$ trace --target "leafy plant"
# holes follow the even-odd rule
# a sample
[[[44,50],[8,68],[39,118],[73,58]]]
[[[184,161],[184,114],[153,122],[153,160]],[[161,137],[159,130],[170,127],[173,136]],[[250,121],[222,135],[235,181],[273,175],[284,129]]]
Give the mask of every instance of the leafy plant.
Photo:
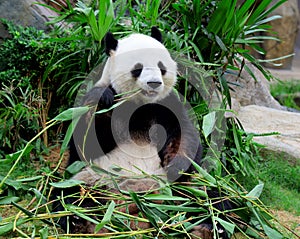
[[[6,20],[2,19],[3,23],[7,28],[12,37],[5,40],[0,46],[0,56],[1,68],[0,79],[2,88],[0,92],[1,118],[2,123],[1,139],[2,143],[1,148],[2,154],[13,152],[22,148],[26,142],[36,134],[42,128],[46,127],[46,123],[49,118],[54,116],[63,109],[73,105],[74,99],[74,90],[85,76],[87,70],[81,62],[81,54],[82,50],[79,43],[73,42],[71,45],[70,42],[59,44],[52,41],[50,37],[43,32],[32,27],[24,27],[16,26]],[[48,145],[50,137],[46,131],[40,138],[40,145]],[[38,149],[36,144],[38,154],[42,152],[42,148]],[[53,135],[56,139],[59,135]]]
[[[8,86],[2,81],[2,88],[0,91],[0,139],[1,139],[0,154],[3,157],[7,153],[12,153],[22,149],[25,143],[37,133],[40,128],[38,110],[41,101],[32,88],[30,84],[26,85],[26,80],[28,83],[28,78],[22,78],[24,79],[23,83],[15,83],[20,77],[19,72],[15,71],[1,72],[2,77],[8,77],[12,80]],[[11,77],[13,73],[16,78]],[[36,150],[40,150],[37,147]]]

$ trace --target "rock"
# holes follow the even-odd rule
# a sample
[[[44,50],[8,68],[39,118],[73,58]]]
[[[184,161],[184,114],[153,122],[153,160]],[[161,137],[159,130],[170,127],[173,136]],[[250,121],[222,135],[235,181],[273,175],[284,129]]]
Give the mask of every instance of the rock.
[[[231,113],[226,113],[226,117],[237,117],[240,121],[246,132],[260,134],[276,132],[280,133],[279,135],[263,136],[255,136],[254,141],[266,146],[267,149],[277,152],[283,152],[300,159],[300,112],[288,112],[287,107],[281,105],[271,96],[269,88],[269,83],[261,72],[249,62],[245,62],[256,78],[256,81],[244,68],[239,77],[229,74],[225,76],[233,91],[231,91],[232,101],[232,109],[237,112],[237,116]],[[294,98],[296,103],[299,98],[297,94]]]
[[[57,15],[56,13],[50,10],[45,7],[40,6],[34,3],[38,3],[47,4],[41,0],[11,0],[7,1],[3,0],[0,0],[0,18],[4,18],[9,20],[13,22],[18,25],[27,26],[33,26],[39,29],[43,30],[47,30],[50,28],[45,23],[50,20],[50,18]],[[2,37],[3,29],[0,32],[0,38]]]
[[[277,37],[281,40],[280,41],[268,40],[264,40],[263,47],[266,51],[265,59],[273,59],[288,55],[294,53],[294,49],[298,30],[299,18],[299,11],[298,4],[297,0],[289,0],[284,3],[279,7],[272,12],[270,16],[278,15],[282,16],[282,18],[270,22],[269,25],[271,25],[273,30],[278,33]],[[283,64],[280,66],[275,66],[271,64],[266,65],[269,67],[285,69],[290,69],[292,66],[292,57],[287,58],[273,62],[277,64]],[[274,4],[278,1],[272,1],[272,4]]]
[[[281,106],[273,97],[270,93],[269,84],[264,75],[255,67],[251,63],[247,62],[244,64],[252,71],[253,75],[257,78],[255,79],[246,71],[244,67],[239,77],[234,75],[230,74],[225,75],[225,76],[233,91],[231,91],[231,96],[235,101],[235,106],[238,102],[241,106],[252,105],[258,105],[263,106],[270,107],[275,109],[286,110],[286,107]],[[233,108],[234,111],[239,109]]]
[[[54,18],[59,15],[54,11],[53,11],[46,7],[38,5],[37,3],[48,5],[55,9],[60,10],[68,6],[67,4],[67,0],[57,0],[55,1],[49,0],[0,0],[0,18],[4,18],[9,20],[13,22],[14,24],[24,26],[32,26],[38,29],[47,31],[51,29],[51,26],[47,25],[46,23]],[[3,25],[0,22],[0,40],[8,37],[8,33]],[[77,1],[78,0],[69,0],[70,4],[74,7]],[[84,0],[83,2],[87,5],[91,4],[92,0]],[[62,24],[61,22],[57,24]]]
[[[289,112],[270,108],[262,106],[252,105],[248,105],[250,106],[241,107],[238,113],[238,118],[241,122],[246,132],[258,134],[267,134],[278,131],[279,135],[263,136],[258,136],[254,137],[254,140],[259,143],[265,145],[269,149],[276,152],[284,152],[296,158],[300,158],[300,113]]]

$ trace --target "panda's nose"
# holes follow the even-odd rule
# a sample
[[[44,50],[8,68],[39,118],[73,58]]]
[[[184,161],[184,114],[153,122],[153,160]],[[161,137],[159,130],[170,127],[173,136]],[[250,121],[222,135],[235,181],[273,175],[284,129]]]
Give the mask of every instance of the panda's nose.
[[[162,83],[163,82],[157,81],[149,81],[148,80],[147,85],[153,89],[155,89],[159,87]]]

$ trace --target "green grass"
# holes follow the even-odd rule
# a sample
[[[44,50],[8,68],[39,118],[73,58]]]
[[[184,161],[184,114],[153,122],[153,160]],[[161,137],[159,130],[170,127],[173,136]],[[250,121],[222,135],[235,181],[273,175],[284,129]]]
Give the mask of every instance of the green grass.
[[[281,153],[267,152],[262,153],[262,160],[259,164],[256,170],[256,175],[258,180],[259,180],[265,183],[263,192],[261,196],[261,200],[269,207],[274,209],[278,209],[288,211],[298,216],[300,215],[300,182],[299,178],[300,172],[300,159],[295,159],[290,157],[285,154]],[[246,179],[241,179],[248,190],[249,190],[258,183],[256,179]]]
[[[294,108],[300,110],[300,106],[295,103],[293,95],[296,93],[300,93],[300,81],[298,80],[290,80],[292,81],[280,82],[276,84],[272,84],[270,87],[271,92],[272,96],[276,98],[280,103],[290,108]]]
[[[291,158],[285,154],[266,153],[262,155],[264,160],[260,163],[257,172],[257,177],[265,183],[264,193],[262,195],[262,201],[273,208],[289,211],[299,216],[300,214],[300,177],[299,179],[300,171],[300,159],[295,159]],[[300,92],[300,80],[290,80],[292,81],[281,82],[271,85],[270,89],[273,96],[282,104],[290,108],[294,108],[300,110],[300,106],[295,103],[293,95]]]

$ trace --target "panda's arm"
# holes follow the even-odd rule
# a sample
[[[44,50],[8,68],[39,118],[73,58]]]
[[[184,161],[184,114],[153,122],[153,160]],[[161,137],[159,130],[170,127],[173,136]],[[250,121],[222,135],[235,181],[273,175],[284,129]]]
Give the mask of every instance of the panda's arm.
[[[201,160],[202,152],[202,145],[201,147],[199,136],[193,124],[189,118],[186,110],[182,103],[179,101],[178,97],[174,95],[170,95],[164,104],[168,105],[172,112],[172,114],[164,115],[165,120],[163,121],[165,125],[161,125],[165,128],[167,136],[165,143],[159,153],[163,165],[167,172],[167,176],[169,181],[173,181],[184,180],[180,172],[189,172],[193,171],[193,167],[190,160],[192,160],[199,164]]]
[[[202,152],[202,147],[200,143],[199,138],[189,120],[181,120],[182,123],[180,128],[176,128],[167,132],[167,141],[164,147],[163,156],[164,163],[167,172],[167,176],[169,181],[179,181],[183,180],[181,173],[185,172],[189,173],[193,171],[193,167],[190,160],[192,160],[199,164],[201,160]],[[177,131],[181,131],[179,135]]]
[[[86,94],[83,98],[82,103],[82,105],[94,105],[98,104],[98,108],[104,108],[112,106],[114,99],[115,93],[114,89],[110,86],[107,87],[94,87],[89,91]]]
[[[110,113],[102,114],[97,114],[93,117],[94,112],[102,109],[106,109],[112,106],[115,96],[115,92],[112,87],[94,87],[84,96],[81,104],[85,106],[96,106],[91,108],[91,110],[81,117],[73,133],[72,137],[70,141],[69,148],[70,155],[68,164],[71,164],[76,161],[81,160],[89,161],[89,160],[97,158],[106,153],[112,150],[115,146],[115,142],[112,135],[110,128]]]

